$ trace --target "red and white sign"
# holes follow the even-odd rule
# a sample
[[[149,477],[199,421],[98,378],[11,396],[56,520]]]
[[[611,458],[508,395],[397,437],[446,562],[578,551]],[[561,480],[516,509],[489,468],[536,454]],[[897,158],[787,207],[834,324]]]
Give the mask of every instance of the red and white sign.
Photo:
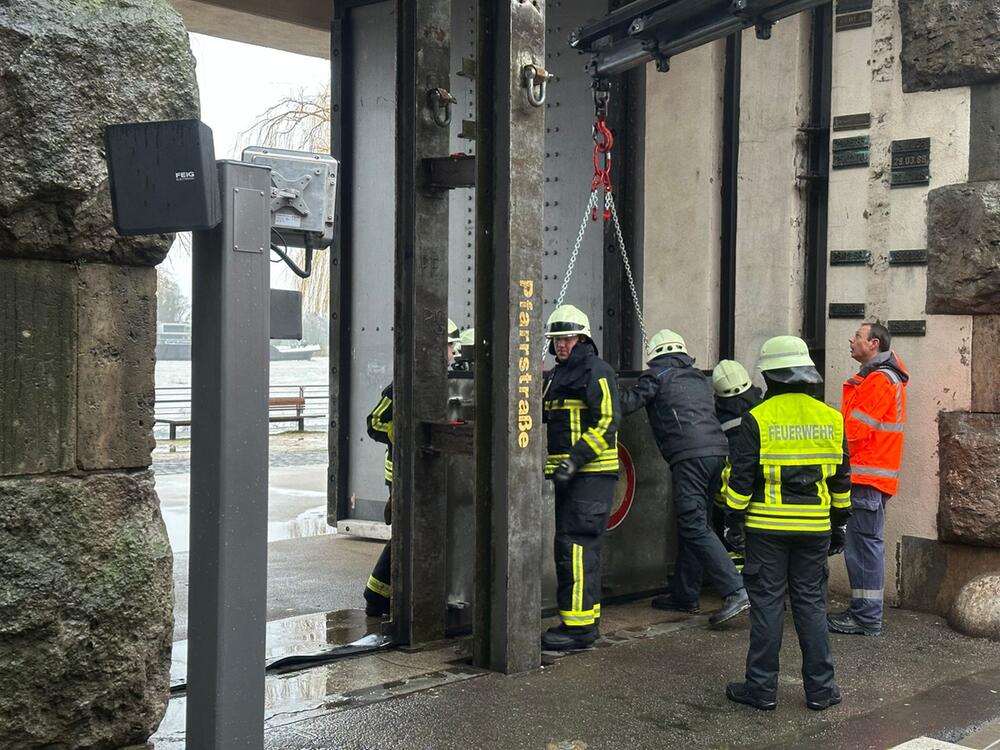
[[[630,510],[634,499],[636,483],[636,475],[634,462],[626,447],[619,442],[618,449],[619,461],[621,469],[621,474],[616,486],[615,501],[608,522],[608,531],[613,530],[623,522]]]

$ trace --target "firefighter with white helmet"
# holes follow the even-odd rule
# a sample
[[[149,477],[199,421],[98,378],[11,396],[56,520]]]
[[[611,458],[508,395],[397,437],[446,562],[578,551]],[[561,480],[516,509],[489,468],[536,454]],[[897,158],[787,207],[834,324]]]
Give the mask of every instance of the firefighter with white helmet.
[[[751,409],[760,403],[762,399],[761,389],[753,384],[747,371],[739,362],[726,359],[719,362],[713,370],[712,383],[715,394],[715,411],[731,451],[743,416]],[[713,514],[713,526],[720,537],[724,537],[724,524],[726,503],[725,492],[730,471],[730,465],[727,459],[723,472],[721,489],[715,496],[715,506]],[[727,542],[723,540],[732,559],[738,570],[742,570],[744,559],[742,550],[735,549]]]
[[[711,528],[713,499],[719,489],[728,445],[715,414],[711,387],[703,374],[695,368],[683,338],[671,329],[662,329],[649,340],[647,355],[649,367],[633,386],[622,392],[622,411],[625,416],[645,407],[660,452],[671,466],[672,494],[678,533],[678,553],[669,593],[653,598],[654,608],[689,613],[698,613],[703,574],[724,598],[722,607],[711,615],[710,624],[719,625],[747,610],[749,601],[741,579],[721,539]]]
[[[620,408],[614,370],[598,356],[587,315],[573,305],[561,305],[549,316],[545,333],[556,362],[546,385],[543,408],[547,431],[547,459],[544,474],[554,482],[556,524],[554,546],[557,580],[557,600],[561,623],[542,634],[542,648],[549,650],[564,650],[589,647],[599,636],[601,589],[600,555],[619,470],[617,439]]]
[[[745,533],[746,561],[742,572],[752,604],[750,641],[744,681],[729,684],[725,693],[730,700],[764,710],[775,709],[786,590],[790,596],[791,608],[802,654],[802,677],[808,709],[823,710],[842,701],[836,685],[827,624],[826,593],[832,529],[837,529],[840,539],[851,508],[851,470],[842,414],[809,394],[810,389],[823,381],[802,338],[781,335],[764,342],[758,363],[767,387],[766,398],[743,417],[730,458],[731,470],[727,491],[727,536],[735,541]]]

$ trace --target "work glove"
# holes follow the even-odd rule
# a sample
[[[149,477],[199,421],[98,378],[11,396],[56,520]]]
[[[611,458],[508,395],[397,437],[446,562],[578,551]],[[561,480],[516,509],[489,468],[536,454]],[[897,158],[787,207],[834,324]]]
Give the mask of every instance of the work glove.
[[[745,551],[745,537],[742,525],[738,520],[727,518],[727,523],[724,534],[724,538],[731,551],[743,554]]]
[[[387,525],[391,525],[392,511],[392,504],[391,493],[385,505],[384,512],[384,520]]]
[[[568,458],[564,458],[560,463],[556,469],[553,476],[553,480],[557,488],[565,488],[571,481],[578,469],[574,462]]]
[[[833,526],[831,530],[831,536],[828,556],[832,556],[843,553],[845,545],[846,535],[846,525],[840,526]]]

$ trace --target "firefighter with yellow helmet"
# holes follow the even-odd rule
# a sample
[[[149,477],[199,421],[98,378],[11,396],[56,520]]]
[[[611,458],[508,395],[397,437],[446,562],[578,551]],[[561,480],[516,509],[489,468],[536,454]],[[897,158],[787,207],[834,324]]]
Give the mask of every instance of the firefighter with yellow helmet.
[[[386,485],[390,491],[384,517],[386,524],[391,524],[391,488],[393,477],[393,387],[391,383],[383,389],[379,401],[367,418],[367,431],[370,438],[387,446],[384,459],[384,476]],[[371,617],[381,617],[389,614],[392,588],[391,583],[391,543],[386,543],[368,580],[364,593],[366,604],[366,614]],[[447,324],[447,356],[449,366],[454,358],[455,348],[459,343],[460,337],[458,326],[449,318]]]
[[[786,590],[790,596],[792,613],[802,653],[802,672],[807,708],[820,711],[842,701],[836,685],[827,624],[826,597],[831,531],[842,541],[843,527],[850,513],[851,478],[847,442],[841,413],[808,394],[822,379],[811,358],[806,343],[796,336],[778,336],[763,343],[759,363],[767,388],[766,398],[743,417],[730,458],[731,468],[727,492],[727,537],[736,541],[745,533],[746,560],[742,574],[751,600],[751,629],[744,681],[729,684],[725,693],[730,700],[764,710],[775,709]]]
[[[599,636],[601,588],[601,552],[619,469],[617,435],[620,414],[619,397],[613,368],[598,356],[587,315],[573,305],[561,305],[549,316],[545,333],[556,362],[546,385],[543,408],[547,431],[548,454],[544,474],[554,482],[556,516],[554,550],[557,578],[557,602],[562,623],[542,634],[542,647],[547,650],[564,650],[589,647]]]

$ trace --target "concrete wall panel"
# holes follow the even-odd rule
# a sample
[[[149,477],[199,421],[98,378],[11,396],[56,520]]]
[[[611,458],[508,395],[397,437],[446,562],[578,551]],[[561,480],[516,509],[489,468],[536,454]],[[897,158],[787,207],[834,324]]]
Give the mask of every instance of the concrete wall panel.
[[[718,42],[674,57],[669,73],[658,73],[651,63],[647,70],[646,107],[644,261],[643,292],[646,326],[650,335],[667,326],[684,335],[689,351],[703,368],[713,366],[718,355],[719,273],[721,217],[720,179],[725,42]]]
[[[743,34],[737,240],[736,355],[752,372],[762,343],[771,336],[801,333],[803,314],[803,293],[805,258],[805,190],[795,178],[806,171],[806,141],[797,130],[809,121],[810,14],[800,14],[776,24],[770,41],[757,40],[752,28]]]
[[[863,112],[870,105],[872,129],[842,135],[869,134],[871,139],[871,167],[832,172],[829,250],[868,249],[874,256],[870,266],[831,267],[828,276],[829,302],[865,302],[867,318],[926,320],[926,337],[896,337],[893,347],[911,371],[906,435],[899,495],[889,503],[886,534],[887,600],[896,601],[894,548],[903,535],[935,539],[938,498],[937,416],[940,411],[969,409],[971,401],[971,319],[965,316],[927,316],[925,307],[927,277],[925,268],[889,266],[890,250],[926,248],[927,192],[936,187],[968,179],[970,96],[967,87],[939,92],[903,95],[899,58],[899,22],[894,1],[875,0],[873,28],[839,32],[834,35],[834,116]],[[896,140],[923,137],[931,138],[930,186],[890,188],[891,142]],[[831,319],[827,326],[826,402],[839,407],[842,381],[857,371],[857,363],[850,359],[846,341],[861,321]],[[831,586],[843,592],[849,588],[840,558],[831,570]],[[852,91],[857,103],[848,98]]]

